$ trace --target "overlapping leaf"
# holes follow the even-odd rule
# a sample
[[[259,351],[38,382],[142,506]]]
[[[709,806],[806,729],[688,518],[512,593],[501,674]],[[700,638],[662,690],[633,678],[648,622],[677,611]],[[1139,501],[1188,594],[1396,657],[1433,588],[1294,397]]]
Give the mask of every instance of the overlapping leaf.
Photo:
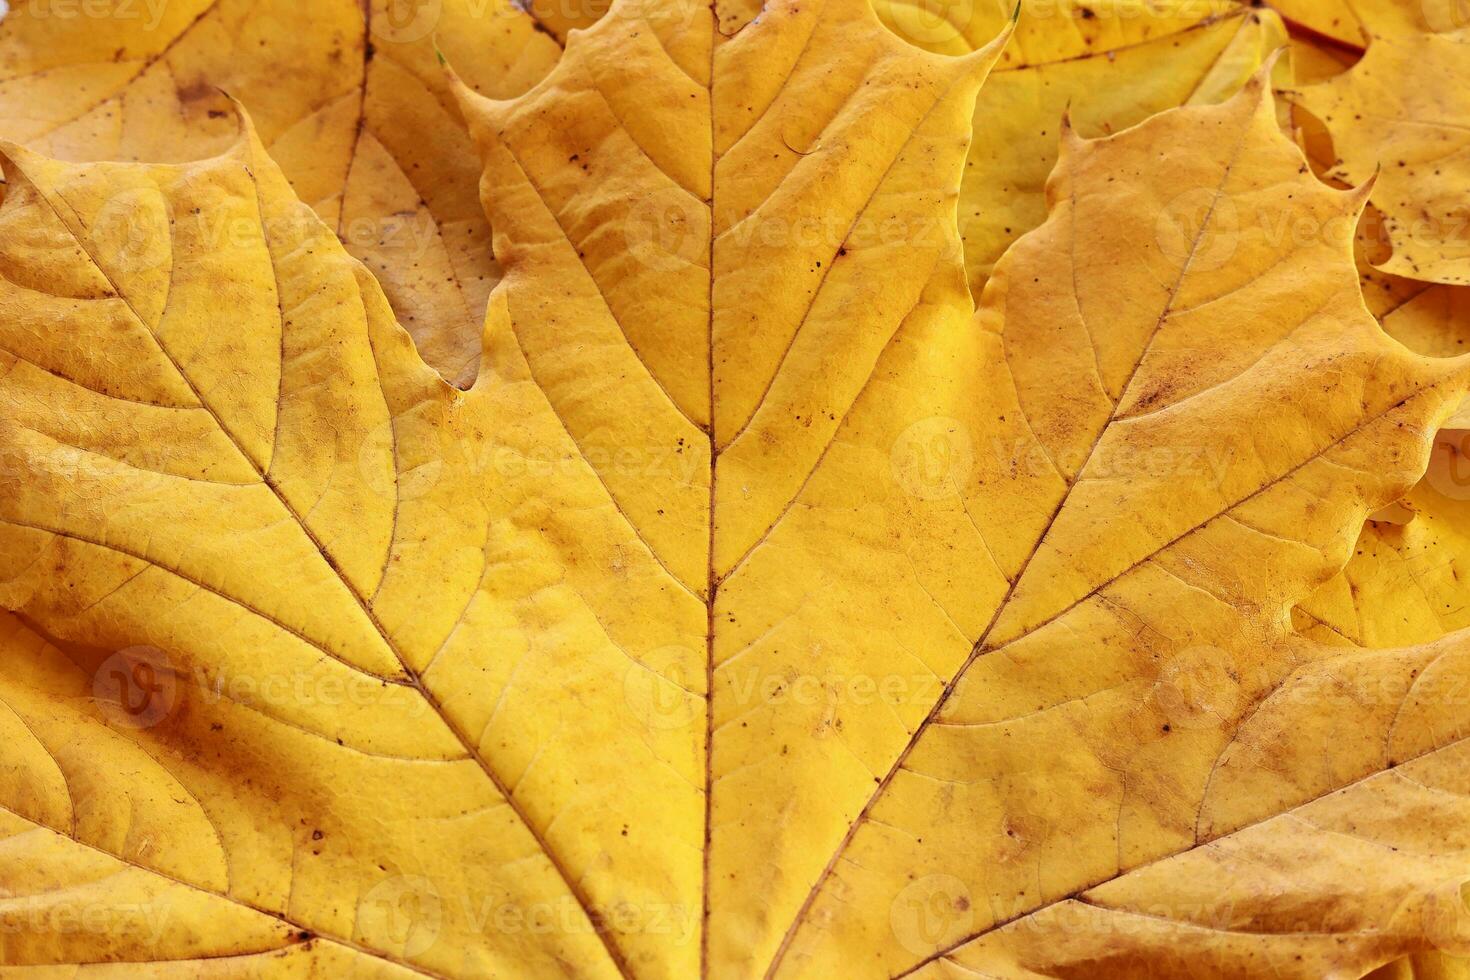
[[[1017,30],[976,102],[975,128],[991,138],[973,142],[961,186],[960,222],[969,283],[978,297],[996,261],[1010,244],[1042,222],[1046,214],[1044,184],[1057,160],[1060,118],[1066,113],[1078,133],[1090,137],[1120,131],[1160,111],[1183,104],[1205,105],[1229,97],[1286,38],[1275,14],[1224,1],[1170,0],[1159,3],[1021,0]],[[939,5],[953,20],[938,18],[924,6],[896,2],[878,5],[886,23],[902,37],[931,50],[950,54],[977,49],[993,36],[1000,23],[997,8],[983,2]]]
[[[592,22],[605,4],[516,5],[488,0],[438,0],[429,4],[382,0],[327,0],[306,4],[281,0],[97,0],[16,4],[0,24],[0,134],[65,159],[170,162],[202,158],[230,146],[237,128],[220,88],[247,105],[266,144],[296,190],[374,272],[429,363],[455,382],[473,380],[484,304],[496,277],[486,221],[478,204],[473,156],[433,52],[436,39],[467,79],[489,95],[512,95],[531,87],[556,62],[566,30]]]
[[[1274,0],[1270,5],[1289,21],[1333,42],[1361,49],[1365,41],[1360,20],[1351,0]]]
[[[1352,288],[1351,231],[1364,195],[1321,188],[1281,137],[1258,82],[1220,109],[1180,111],[1065,156],[1050,186],[1055,208],[1049,223],[1010,252],[987,291],[982,317],[998,317],[1029,416],[1046,443],[1048,410],[1071,422],[1048,446],[1054,458],[1074,458],[1078,438],[1088,463],[1073,480],[1048,532],[975,649],[973,664],[882,780],[789,934],[787,962],[817,971],[843,948],[878,949],[890,973],[967,942],[969,937],[1176,851],[1184,851],[1337,788],[1393,761],[1342,755],[1326,774],[1309,752],[1265,766],[1242,745],[1265,733],[1297,732],[1309,742],[1327,722],[1311,699],[1283,698],[1296,713],[1271,725],[1246,721],[1299,668],[1335,651],[1305,645],[1288,630],[1286,612],[1346,558],[1363,515],[1407,489],[1435,424],[1457,404],[1444,366],[1414,358],[1381,334]],[[885,910],[921,881],[957,887],[970,914],[949,918],[940,934],[904,941],[889,927]],[[1137,272],[1153,289],[1090,291],[1087,272],[1151,237]],[[1144,228],[1181,188],[1200,188],[1205,219],[1193,238]],[[1050,358],[1029,386],[1021,350],[1046,343]],[[1273,235],[1271,222],[1286,214],[1322,237]],[[1429,374],[1393,394],[1392,361]],[[1380,450],[1408,438],[1370,470],[1358,454],[1371,442]],[[1177,465],[1154,469],[1139,462],[1167,447]],[[1315,398],[1342,399],[1348,417]],[[1330,417],[1341,427],[1303,436]],[[1194,475],[1177,463],[1199,453]],[[1210,139],[1228,152],[1198,153]],[[1346,366],[1366,356],[1362,375]]]
[[[1470,217],[1463,194],[1470,175],[1470,89],[1466,74],[1470,61],[1470,32],[1462,5],[1432,0],[1422,5],[1376,0],[1359,11],[1370,41],[1364,57],[1346,73],[1292,93],[1291,98],[1323,122],[1332,136],[1336,159],[1330,175],[1356,184],[1378,175],[1372,203],[1383,214],[1385,237],[1393,253],[1377,265],[1386,272],[1430,282],[1470,284]]]

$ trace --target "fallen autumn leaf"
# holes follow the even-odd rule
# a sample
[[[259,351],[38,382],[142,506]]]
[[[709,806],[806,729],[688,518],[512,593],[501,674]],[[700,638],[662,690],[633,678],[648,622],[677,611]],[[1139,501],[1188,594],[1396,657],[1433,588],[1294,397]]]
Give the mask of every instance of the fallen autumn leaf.
[[[1284,35],[1271,14],[1177,2],[1136,20],[1072,3],[942,15],[854,0],[705,6],[692,0],[617,0],[609,11],[517,10],[495,70],[422,75],[437,27],[486,24],[473,2],[374,10],[406,60],[366,54],[322,150],[347,154],[316,196],[310,144],[290,140],[313,90],[245,93],[220,119],[177,122],[155,102],[101,155],[55,136],[127,107],[166,68],[215,77],[225,14],[303,48],[243,71],[321,67],[311,19],[217,3],[184,16],[169,7],[111,69],[58,52],[63,78],[112,78],[100,110],[51,95],[27,128],[8,107],[0,227],[0,629],[0,967],[76,967],[160,976],[863,977],[1354,977],[1385,969],[1458,970],[1470,947],[1465,608],[1458,439],[1470,369],[1457,287],[1393,280],[1369,312],[1354,248],[1359,215],[1385,183],[1324,184],[1280,124],[1270,49]],[[438,238],[462,230],[453,302],[342,232],[361,165],[363,215],[407,205]],[[31,105],[51,69],[32,66],[0,106]],[[411,203],[415,163],[432,161],[442,198]],[[97,46],[89,32],[33,11],[24,24]],[[484,217],[465,214],[466,171],[478,168]],[[37,42],[0,32],[0,48],[35,56]]]

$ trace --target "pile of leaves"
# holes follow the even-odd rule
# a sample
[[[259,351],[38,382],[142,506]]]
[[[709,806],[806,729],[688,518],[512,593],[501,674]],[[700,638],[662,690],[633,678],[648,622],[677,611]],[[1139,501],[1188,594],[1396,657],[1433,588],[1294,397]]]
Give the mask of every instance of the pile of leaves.
[[[14,0],[0,27],[0,664],[0,965],[105,977],[1019,978],[1470,977],[1470,488],[1470,10],[1459,0],[1020,0],[611,0]]]

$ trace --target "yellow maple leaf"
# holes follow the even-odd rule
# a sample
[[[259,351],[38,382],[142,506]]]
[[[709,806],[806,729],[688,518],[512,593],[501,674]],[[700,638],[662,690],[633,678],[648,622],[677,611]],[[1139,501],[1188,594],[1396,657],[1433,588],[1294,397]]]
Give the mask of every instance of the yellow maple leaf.
[[[374,272],[429,363],[453,381],[472,381],[479,352],[479,316],[496,278],[488,228],[477,199],[473,152],[457,119],[434,51],[435,39],[468,79],[488,95],[512,95],[528,89],[556,62],[567,30],[593,21],[604,4],[590,0],[581,11],[569,4],[517,5],[501,0],[313,0],[47,0],[17,6],[0,23],[0,134],[61,158],[172,162],[205,157],[232,144],[238,130],[221,88],[248,106],[261,137],[297,192]]]
[[[1325,42],[1310,33],[1298,30],[1291,33],[1291,56],[1294,80],[1297,86],[1317,83],[1340,74],[1354,64],[1361,56],[1361,51]]]
[[[35,918],[6,956],[25,966],[151,960],[165,976],[223,963],[248,975],[730,977],[943,975],[990,967],[1128,977],[1195,955],[1227,976],[1269,959],[1312,977],[1460,941],[1450,881],[1466,876],[1467,849],[1376,862],[1371,887],[1351,877],[1386,846],[1420,847],[1462,821],[1464,713],[1439,684],[1463,672],[1460,636],[1394,651],[1344,650],[1294,633],[1290,611],[1344,566],[1365,518],[1406,493],[1467,385],[1467,361],[1419,356],[1385,336],[1360,299],[1351,236],[1367,192],[1323,186],[1279,129],[1264,70],[1222,104],[1180,108],[1098,141],[1064,129],[1045,222],[1000,259],[977,310],[966,284],[956,212],[978,90],[1006,37],[959,59],[918,50],[889,32],[863,0],[784,0],[762,10],[620,0],[528,94],[499,102],[455,88],[484,162],[483,195],[505,275],[491,297],[474,385],[456,389],[422,360],[372,276],[296,196],[253,128],[214,159],[175,165],[65,163],[11,144],[0,226],[0,590],[7,669],[0,673],[0,881]],[[1072,908],[1165,919],[1154,937],[1067,926]],[[102,911],[104,941],[58,925],[77,894]],[[1229,885],[1230,915],[1194,910],[1202,882]],[[1239,942],[1244,927],[1328,938]],[[1347,831],[1365,839],[1351,860],[1323,838]],[[1294,873],[1271,892],[1258,888],[1263,862]],[[1364,826],[1372,813],[1403,814],[1406,826]],[[1348,914],[1322,916],[1323,895],[1349,902]]]
[[[1287,37],[1273,12],[1253,10],[1228,0],[1152,0],[1144,5],[1132,0],[1021,0],[1016,32],[976,101],[975,130],[988,136],[972,143],[961,186],[960,219],[968,281],[978,297],[996,261],[1010,244],[1045,219],[1044,182],[1057,161],[1059,121],[1065,113],[1078,133],[1088,137],[1119,131],[1169,107],[1218,102],[1233,93]],[[941,4],[937,10],[899,0],[877,5],[886,23],[900,36],[931,51],[953,54],[977,49],[989,41],[1003,22],[993,5],[965,1]]]
[[[1365,42],[1362,26],[1352,0],[1271,0],[1270,6],[1280,13],[1286,20],[1328,40],[1350,48],[1361,49]]]
[[[1384,236],[1393,253],[1376,265],[1386,272],[1415,279],[1452,284],[1470,284],[1470,213],[1462,193],[1470,172],[1470,103],[1463,80],[1470,50],[1470,16],[1453,0],[1411,4],[1387,0],[1375,0],[1358,10],[1369,40],[1364,58],[1345,73],[1287,93],[1292,100],[1324,123],[1332,138],[1336,157],[1329,176],[1356,184],[1377,176],[1373,204],[1382,213]],[[1422,84],[1424,77],[1439,79],[1436,84]]]
[[[1470,419],[1463,404],[1437,434],[1424,479],[1400,501],[1372,517],[1364,528],[1348,566],[1292,612],[1300,631],[1324,642],[1353,646],[1382,647],[1428,642],[1448,631],[1470,626],[1470,580],[1459,569],[1470,556],[1470,466]],[[1374,269],[1360,246],[1358,259],[1366,304],[1383,325],[1387,333],[1411,349],[1430,356],[1457,357],[1470,350],[1470,289],[1406,279]],[[1365,220],[1359,227],[1359,245],[1377,248],[1373,225]]]

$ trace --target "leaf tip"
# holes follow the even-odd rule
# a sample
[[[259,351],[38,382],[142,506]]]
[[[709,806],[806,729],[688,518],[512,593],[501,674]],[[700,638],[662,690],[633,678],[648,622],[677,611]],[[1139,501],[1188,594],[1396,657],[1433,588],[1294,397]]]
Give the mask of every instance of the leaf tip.
[[[258,139],[253,121],[245,104],[226,89],[216,84],[215,89],[229,104],[234,114],[236,126],[236,140],[247,143]]]
[[[1264,56],[1260,65],[1247,84],[1266,88],[1275,73],[1278,65],[1284,57],[1288,59],[1286,65],[1290,66],[1289,51],[1288,46],[1283,44],[1275,48]]]
[[[449,86],[462,110],[467,97],[474,92],[467,86],[459,75],[438,43],[437,34],[432,41],[433,50],[439,66],[446,78]]]
[[[1382,163],[1379,162],[1372,173],[1358,187],[1352,188],[1352,192],[1360,199],[1360,205],[1365,207],[1382,173]]]
[[[24,146],[9,139],[0,138],[0,175],[7,181],[14,179],[15,172],[19,169],[18,157],[25,152]],[[0,202],[5,198],[0,193]]]

